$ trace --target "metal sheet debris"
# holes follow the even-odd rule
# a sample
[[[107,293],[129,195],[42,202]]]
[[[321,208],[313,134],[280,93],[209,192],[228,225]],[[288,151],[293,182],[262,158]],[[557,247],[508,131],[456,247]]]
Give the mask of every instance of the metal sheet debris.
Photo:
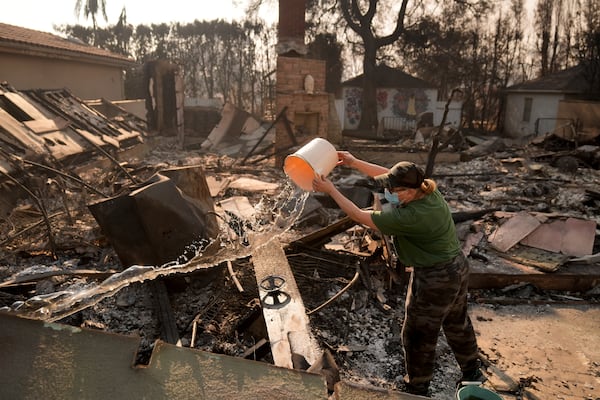
[[[573,218],[568,218],[565,220],[559,220],[551,221],[541,225],[527,236],[520,241],[525,245],[542,249],[549,251],[578,257],[592,254],[595,236],[596,226],[596,222]]]
[[[490,245],[497,250],[501,252],[505,252],[511,248],[536,229],[540,224],[539,220],[526,212],[520,212],[498,227],[490,236]]]
[[[321,375],[273,366],[267,363],[174,346],[160,341],[156,342],[148,365],[133,365],[140,341],[138,337],[113,334],[55,323],[48,323],[0,314],[0,349],[2,353],[0,360],[0,399],[37,398],[75,399],[80,398],[104,400],[108,398],[116,400],[136,398],[157,399],[174,398],[223,399],[245,398],[262,399],[277,398],[295,400],[327,399],[327,389],[325,380]]]
[[[159,266],[178,259],[186,254],[186,248],[200,241],[215,238],[217,225],[211,200],[207,207],[202,208],[196,203],[186,200],[179,189],[171,179],[158,173],[140,187],[133,187],[134,190],[129,193],[89,204],[90,210],[117,252],[124,267],[135,265],[152,265]]]

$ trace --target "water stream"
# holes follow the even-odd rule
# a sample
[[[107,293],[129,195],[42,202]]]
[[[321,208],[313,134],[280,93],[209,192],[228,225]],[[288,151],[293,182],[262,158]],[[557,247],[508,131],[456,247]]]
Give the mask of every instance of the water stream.
[[[234,231],[224,215],[219,218],[220,234],[214,239],[201,241],[189,245],[184,254],[193,254],[192,258],[179,257],[179,259],[160,266],[151,266],[135,265],[112,275],[100,283],[92,282],[84,286],[74,285],[58,292],[35,296],[25,301],[13,304],[9,310],[4,310],[24,317],[54,322],[96,304],[105,298],[113,296],[122,289],[133,283],[142,282],[176,274],[184,274],[203,269],[213,268],[224,262],[247,257],[256,249],[290,229],[302,213],[309,193],[299,189],[289,181],[285,181],[278,196],[270,197],[265,195],[254,207],[253,221],[244,221],[242,233]],[[251,235],[252,241],[248,240]]]

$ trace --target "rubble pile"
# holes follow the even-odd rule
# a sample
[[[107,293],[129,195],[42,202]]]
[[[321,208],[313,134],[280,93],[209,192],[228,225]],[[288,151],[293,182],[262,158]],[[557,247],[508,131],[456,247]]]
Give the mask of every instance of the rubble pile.
[[[582,161],[560,162],[543,148],[504,148],[500,151],[464,161],[436,164],[433,176],[453,209],[455,220],[477,284],[470,293],[472,303],[581,301],[597,305],[600,295],[593,279],[590,287],[574,286],[558,290],[541,279],[531,283],[507,284],[499,274],[513,268],[526,275],[592,273],[597,277],[599,246],[597,227],[600,223],[600,172]],[[333,354],[343,380],[389,389],[399,389],[404,371],[400,335],[407,275],[400,266],[390,268],[383,237],[353,225],[323,235],[320,240],[307,242],[302,239],[345,218],[324,195],[310,194],[294,224],[278,236],[293,271],[315,335],[322,347]],[[119,256],[90,212],[89,203],[102,197],[85,186],[38,171],[36,192],[44,205],[45,215],[31,198],[22,199],[0,222],[0,306],[4,312],[18,312],[20,306],[39,296],[82,290],[124,270]],[[235,259],[189,273],[169,275],[161,280],[166,287],[179,345],[272,363],[272,356],[263,340],[266,336],[259,294],[250,256],[243,255]],[[183,166],[202,166],[216,205],[234,204],[217,218],[221,223],[226,220],[231,230],[242,238],[246,229],[242,204],[255,205],[290,184],[282,172],[267,158],[258,165],[244,166],[232,157],[181,149],[170,138],[158,138],[145,159],[108,168],[89,165],[78,173],[81,179],[107,197],[116,196],[132,183],[122,167],[138,182],[144,182],[160,171]],[[142,340],[136,363],[147,363],[156,340],[163,336],[156,292],[148,289],[149,282],[134,282],[97,302],[62,319],[57,322],[109,332],[138,335]],[[431,388],[435,399],[453,398],[460,372],[442,333],[440,337],[436,372]],[[521,232],[522,221],[535,220],[535,226],[548,225],[550,235],[574,222],[579,236],[576,244],[543,250],[545,241],[533,243],[532,230]],[[368,181],[344,168],[336,168],[330,176],[344,190],[355,191],[358,202],[370,203],[372,189]],[[363,159],[367,149],[347,143],[348,149]],[[494,274],[498,286],[480,284],[486,274]],[[389,152],[381,156],[392,162]]]

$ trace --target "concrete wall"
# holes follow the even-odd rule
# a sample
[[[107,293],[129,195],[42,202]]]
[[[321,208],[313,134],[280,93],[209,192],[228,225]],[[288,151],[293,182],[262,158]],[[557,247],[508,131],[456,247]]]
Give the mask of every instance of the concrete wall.
[[[37,89],[58,89],[67,88],[75,95],[84,100],[103,98],[110,100],[124,100],[124,76],[122,68],[70,61],[9,54],[2,54],[0,65],[0,81],[6,81],[18,90]]]
[[[122,100],[114,101],[113,103],[118,106],[141,119],[146,120],[146,116],[145,99],[137,99],[135,100]]]
[[[557,123],[556,119],[559,102],[564,98],[564,94],[554,93],[541,94],[533,93],[508,93],[506,99],[506,108],[504,126],[504,132],[506,136],[516,138],[528,136],[536,134],[536,120],[537,122],[537,134],[543,134],[553,131]],[[523,121],[523,117],[526,99],[531,97],[532,101],[530,117],[528,121]]]

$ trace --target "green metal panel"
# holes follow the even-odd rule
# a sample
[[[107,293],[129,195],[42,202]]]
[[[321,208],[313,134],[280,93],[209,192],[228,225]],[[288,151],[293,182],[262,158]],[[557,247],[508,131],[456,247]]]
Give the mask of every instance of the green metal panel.
[[[180,399],[235,399],[239,398],[262,399],[327,399],[326,382],[324,376],[274,366],[266,363],[179,347],[162,342],[157,342],[148,366],[134,366],[135,355],[139,345],[138,337],[113,334],[65,325],[21,318],[0,313],[0,399],[43,399],[47,400],[84,399],[97,400]]]

